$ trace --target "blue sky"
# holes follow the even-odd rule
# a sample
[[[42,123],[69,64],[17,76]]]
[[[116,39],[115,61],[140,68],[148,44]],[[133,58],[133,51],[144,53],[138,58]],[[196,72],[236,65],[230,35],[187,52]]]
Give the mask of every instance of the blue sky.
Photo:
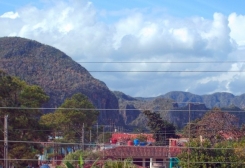
[[[126,1],[104,0],[91,0],[96,8],[100,10],[104,10],[115,11],[124,9],[129,8],[127,9],[140,8],[160,8],[165,9],[167,14],[179,17],[188,17],[196,15],[201,16],[207,18],[211,18],[214,12],[219,12],[228,15],[231,13],[235,12],[238,14],[245,14],[244,5],[245,7],[245,2],[241,0],[234,0],[236,1],[228,0],[199,0],[130,0]],[[10,11],[14,11],[27,5],[33,5],[39,8],[43,8],[46,0],[0,0],[0,14]]]
[[[230,92],[237,95],[244,93],[245,73],[241,72],[222,72],[218,73],[192,72],[188,73],[184,71],[245,71],[244,57],[245,45],[245,1],[219,0],[210,1],[204,0],[131,0],[126,1],[100,0],[89,1],[85,0],[42,0],[38,1],[22,0],[0,0],[0,23],[1,27],[0,36],[18,36],[35,40],[55,47],[63,51],[78,62],[86,62],[103,61],[116,62],[120,61],[141,63],[117,64],[119,63],[110,64],[106,63],[90,64],[81,63],[89,72],[94,70],[101,71],[109,70],[116,71],[139,71],[124,73],[100,73],[90,72],[93,76],[105,82],[111,90],[117,90],[133,96],[156,96],[171,91],[179,90],[200,94],[208,94],[216,92]],[[205,63],[189,64],[184,62],[203,62],[226,61],[225,63]],[[178,73],[169,73],[160,71],[183,71]],[[156,71],[151,73],[142,73],[142,71]],[[178,65],[171,62],[183,62]],[[227,61],[235,61],[228,64]],[[170,63],[160,63],[166,61]],[[153,64],[149,62],[159,62]]]
[[[245,1],[219,0],[165,0],[133,0],[123,1],[105,0],[107,1],[99,0],[93,0],[92,2],[94,3],[95,7],[99,9],[114,10],[119,10],[127,8],[161,8],[165,10],[167,14],[172,15],[178,17],[189,17],[197,15],[197,16],[201,16],[207,18],[212,18],[214,12],[220,12],[226,15],[228,15],[231,13],[235,12],[239,14],[244,14],[245,12],[243,7],[245,6]]]

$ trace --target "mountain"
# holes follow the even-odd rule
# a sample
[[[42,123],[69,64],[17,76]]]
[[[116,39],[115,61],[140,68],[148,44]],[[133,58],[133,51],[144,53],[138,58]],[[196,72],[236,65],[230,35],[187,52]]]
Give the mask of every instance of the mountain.
[[[125,125],[134,126],[145,128],[147,123],[147,119],[146,118],[142,112],[145,110],[150,110],[154,112],[159,112],[162,118],[166,119],[168,110],[172,109],[172,108],[176,107],[176,105],[173,100],[159,97],[153,98],[147,99],[149,98],[134,98],[130,96],[118,91],[114,91],[119,103],[119,112],[120,114],[123,118]]]
[[[167,98],[171,99],[177,102],[183,102],[182,104],[184,105],[189,102],[193,102],[204,103],[208,108],[219,107],[227,107],[233,105],[234,105],[242,109],[245,108],[245,94],[239,95],[241,96],[236,96],[230,93],[224,92],[219,92],[207,95],[198,95],[187,92],[177,91],[173,91],[171,92],[170,92],[160,96],[160,97]]]
[[[222,92],[206,95],[198,95],[187,92],[173,91],[157,97],[133,97],[118,91],[111,92],[108,88],[105,83],[94,78],[87,70],[64,53],[50,46],[28,39],[16,37],[4,37],[0,39],[0,68],[11,75],[16,76],[30,84],[35,84],[41,86],[50,97],[50,100],[42,107],[53,108],[59,107],[65,99],[70,97],[76,93],[82,93],[86,95],[100,112],[99,121],[100,124],[135,127],[146,127],[147,120],[142,113],[145,109],[160,113],[161,117],[168,120],[173,123],[179,128],[182,128],[189,120],[187,113],[189,109],[188,103],[192,102],[190,106],[191,115],[190,119],[192,120],[202,117],[207,110],[216,107],[225,108],[224,110],[238,112],[245,108],[245,94],[238,96],[236,96],[230,93]],[[238,117],[242,120],[245,119],[243,113],[239,113]],[[44,112],[52,112],[53,110]],[[243,121],[240,122],[242,125]]]
[[[0,68],[10,75],[16,76],[30,84],[40,85],[50,97],[50,100],[42,107],[53,108],[59,107],[63,103],[65,99],[70,97],[76,93],[83,93],[89,98],[96,108],[100,109],[99,123],[106,123],[106,120],[117,118],[118,122],[117,123],[123,125],[123,121],[117,110],[118,108],[118,101],[116,97],[108,88],[104,82],[98,80],[91,76],[87,70],[64,53],[59,50],[47,45],[45,45],[35,41],[23,38],[15,37],[4,37],[0,39]],[[113,110],[101,110],[103,109],[115,109]]]
[[[129,126],[136,127],[146,128],[147,120],[142,112],[147,109],[160,114],[163,119],[167,120],[175,125],[177,129],[181,129],[190,121],[202,118],[205,113],[213,107],[218,107],[222,109],[220,110],[226,111],[237,116],[240,120],[239,121],[239,125],[245,124],[245,116],[242,112],[241,108],[235,106],[234,104],[244,107],[244,95],[239,96],[235,96],[229,93],[216,93],[208,95],[197,95],[187,92],[173,91],[157,97],[150,97],[146,98],[140,97],[132,97],[123,93],[118,91],[114,91],[119,103],[119,112],[123,118],[125,124]]]

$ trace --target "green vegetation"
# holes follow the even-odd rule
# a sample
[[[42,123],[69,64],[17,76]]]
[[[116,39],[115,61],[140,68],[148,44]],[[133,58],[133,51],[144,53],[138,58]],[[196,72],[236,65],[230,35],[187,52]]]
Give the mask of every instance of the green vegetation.
[[[154,144],[163,146],[165,145],[168,145],[169,141],[169,138],[173,138],[176,137],[175,130],[175,129],[174,125],[165,120],[162,119],[158,113],[153,113],[148,110],[146,111],[144,111],[144,113],[148,119],[148,123],[147,125],[151,130],[151,131],[153,134],[154,139],[155,137],[156,143]]]
[[[124,159],[126,160],[121,161],[123,160],[107,160],[104,165],[104,168],[136,168],[136,167],[132,162],[132,160],[128,159]]]
[[[97,120],[99,113],[88,99],[87,97],[81,94],[74,94],[70,99],[66,99],[65,101],[54,113],[50,113],[42,116],[40,122],[41,123],[48,127],[50,127],[53,131],[53,136],[58,136],[63,138],[59,139],[64,142],[81,142],[83,125],[84,123],[84,133],[86,132],[85,136],[84,134],[84,138],[88,143],[89,141],[89,132],[92,128],[93,125]]]
[[[190,123],[183,129],[183,133],[184,137],[197,138],[201,135],[203,138],[208,139],[213,143],[218,142],[224,140],[224,137],[220,135],[223,133],[227,133],[233,136],[239,137],[239,139],[242,135],[242,131],[241,133],[238,122],[238,118],[234,115],[230,114],[231,113],[221,111],[219,108],[214,108],[206,113],[201,119],[198,119]]]
[[[112,138],[112,133],[110,132],[106,132],[104,133],[100,130],[102,129],[99,129],[100,135],[99,133],[98,139],[98,143],[109,143],[110,141],[111,136]]]
[[[73,97],[65,100],[61,107],[53,113],[43,115],[39,108],[40,108],[42,104],[46,102],[49,98],[39,86],[33,85],[29,85],[15,77],[12,77],[1,71],[0,72],[0,107],[7,107],[0,109],[0,113],[1,117],[8,115],[8,138],[10,142],[8,146],[9,154],[10,159],[18,158],[24,160],[11,161],[12,164],[18,167],[24,167],[29,163],[28,159],[37,159],[36,154],[42,154],[44,146],[39,143],[29,143],[32,142],[47,142],[49,134],[50,135],[63,137],[60,141],[73,142],[81,142],[81,130],[84,122],[85,142],[89,140],[89,133],[92,128],[92,126],[97,120],[99,113],[88,99],[84,95],[80,94],[73,95]],[[0,157],[3,157],[4,151],[3,142],[0,146]],[[0,129],[3,130],[3,117],[1,121]],[[3,134],[0,134],[0,138],[4,139]],[[93,138],[96,136],[94,132]],[[20,141],[18,142],[12,142],[10,141]],[[34,166],[36,163],[32,162]]]
[[[64,159],[62,163],[58,168],[74,168],[78,166],[81,168],[83,167],[85,163],[83,162],[87,161],[87,162],[92,164],[91,168],[96,168],[101,167],[97,165],[97,164],[100,158],[101,158],[100,153],[96,153],[88,151],[80,151],[80,150],[73,153],[68,154]],[[109,159],[105,161],[103,167],[106,168],[136,168],[131,159],[119,160],[115,160]]]
[[[69,168],[73,168],[74,166],[74,168],[78,166],[82,168],[86,159],[88,162],[92,162],[94,165],[100,157],[100,154],[97,152],[86,151],[76,150],[78,151],[69,154],[65,156],[65,157],[62,162],[63,167],[65,166]]]
[[[181,154],[177,155],[180,160],[180,161],[179,165],[183,168],[213,168],[217,167],[224,168],[230,167],[231,168],[240,168],[244,167],[244,159],[245,159],[244,155],[245,153],[241,147],[245,145],[244,141],[224,141],[217,143],[213,144],[207,139],[202,142],[198,139],[192,139],[189,144],[187,144],[186,148],[182,150]]]
[[[46,127],[39,124],[39,119],[42,114],[40,110],[37,109],[49,98],[39,86],[29,85],[23,81],[22,81],[17,78],[9,76],[0,70],[0,107],[7,107],[0,109],[1,122],[0,126],[0,130],[3,130],[3,116],[8,114],[8,138],[11,143],[9,143],[8,147],[9,153],[9,158],[12,159],[16,158],[21,159],[36,159],[35,155],[41,153],[41,144],[31,142],[35,142],[46,141],[48,137],[46,131]],[[12,165],[13,164],[18,167],[22,167],[27,165],[27,161],[18,160],[20,161],[12,161]],[[4,151],[3,142],[0,145],[0,158],[3,158]],[[4,139],[3,134],[0,134],[0,139]],[[20,141],[18,142],[11,142],[12,141]]]
[[[188,142],[178,157],[180,160],[180,166],[184,168],[190,167],[191,168],[209,168],[217,167],[224,168],[228,167],[233,168],[240,168],[244,167],[245,153],[244,151],[245,143],[244,139],[241,138],[245,134],[239,129],[238,118],[234,115],[224,112],[217,108],[215,108],[205,114],[202,118],[191,123],[187,125],[184,129],[184,137],[190,137],[190,142]],[[223,136],[225,135],[230,135],[227,137]],[[200,135],[202,138],[199,139]]]

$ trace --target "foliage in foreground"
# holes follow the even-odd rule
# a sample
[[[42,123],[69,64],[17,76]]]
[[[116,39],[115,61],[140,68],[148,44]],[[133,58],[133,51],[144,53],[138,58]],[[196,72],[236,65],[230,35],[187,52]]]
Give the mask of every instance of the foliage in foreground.
[[[39,124],[39,119],[42,114],[38,108],[49,99],[49,98],[39,86],[33,85],[29,85],[25,82],[15,77],[10,76],[1,71],[0,72],[0,107],[12,107],[10,108],[4,108],[0,109],[0,116],[8,115],[8,139],[10,140],[27,141],[31,142],[36,141],[46,141],[48,137],[47,131],[41,131],[47,129]],[[9,159],[15,159],[13,158],[24,159],[36,159],[36,154],[40,154],[42,148],[40,144],[36,143],[19,143],[8,143]],[[10,163],[17,167],[21,167],[26,166],[29,162],[20,160],[18,161],[11,161]],[[3,158],[4,151],[3,142],[0,145],[0,158]],[[0,130],[3,130],[3,124],[0,124]],[[0,139],[4,139],[3,134],[0,134]],[[39,129],[40,131],[35,131]]]
[[[217,167],[222,168],[240,168],[244,167],[244,159],[245,159],[244,155],[245,151],[237,150],[242,148],[242,146],[245,146],[245,141],[235,142],[237,141],[224,141],[214,144],[212,144],[210,140],[207,139],[202,142],[201,143],[199,139],[192,139],[189,144],[187,144],[186,148],[182,150],[181,154],[177,155],[180,160],[180,161],[179,165],[183,168],[213,168]]]
[[[84,166],[85,162],[92,163],[92,164],[91,168],[97,168],[100,166],[96,165],[98,161],[101,157],[100,157],[99,153],[95,153],[88,151],[81,152],[80,150],[73,153],[68,154],[64,159],[61,165],[56,167],[59,168],[74,168],[78,166],[81,168]],[[133,164],[131,159],[126,159],[122,161],[120,160],[113,160],[109,159],[104,162],[103,168],[135,168],[137,167]]]
[[[132,160],[128,159],[123,160],[125,161],[117,160],[107,160],[104,165],[104,168],[136,168],[136,167],[132,162]]]
[[[98,152],[86,151],[76,150],[78,151],[76,151],[65,156],[65,158],[63,160],[63,165],[73,165],[71,166],[75,167],[79,164],[80,166],[83,165],[84,162],[89,161],[94,161],[101,157],[100,156]]]
[[[97,120],[97,118],[99,114],[99,112],[95,110],[95,108],[85,95],[81,94],[75,94],[70,98],[65,100],[65,101],[54,113],[50,113],[42,116],[41,119],[41,123],[53,129],[54,133],[60,133],[59,136],[61,136],[64,141],[69,142],[79,142],[81,139],[82,134],[81,131],[84,123],[85,130],[85,133],[88,133],[88,134],[85,134],[85,140],[89,140],[89,131],[92,129],[93,123],[94,125]]]

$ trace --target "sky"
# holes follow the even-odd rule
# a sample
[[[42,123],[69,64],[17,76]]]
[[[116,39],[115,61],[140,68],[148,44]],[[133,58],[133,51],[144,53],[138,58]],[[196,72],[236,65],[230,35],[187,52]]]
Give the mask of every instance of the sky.
[[[35,40],[44,44],[50,45],[64,52],[84,67],[96,78],[104,82],[110,90],[116,90],[132,96],[148,97],[161,95],[171,91],[184,91],[202,95],[217,92],[229,92],[236,95],[245,94],[245,60],[244,56],[245,50],[245,1],[233,0],[131,0],[124,1],[110,0],[15,0],[0,0],[0,37],[9,36],[17,36]]]

